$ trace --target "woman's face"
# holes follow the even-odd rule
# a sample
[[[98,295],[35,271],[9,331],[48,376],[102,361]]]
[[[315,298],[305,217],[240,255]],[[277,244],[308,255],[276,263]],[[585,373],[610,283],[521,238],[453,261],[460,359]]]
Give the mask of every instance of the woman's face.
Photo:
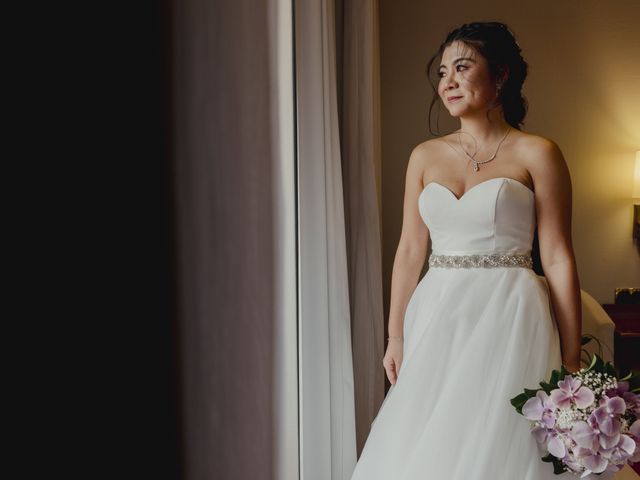
[[[438,71],[439,80],[438,91],[442,101],[452,116],[457,117],[469,116],[479,112],[484,114],[496,96],[496,87],[495,82],[492,78],[485,58],[472,48],[459,41],[455,41],[445,48]]]

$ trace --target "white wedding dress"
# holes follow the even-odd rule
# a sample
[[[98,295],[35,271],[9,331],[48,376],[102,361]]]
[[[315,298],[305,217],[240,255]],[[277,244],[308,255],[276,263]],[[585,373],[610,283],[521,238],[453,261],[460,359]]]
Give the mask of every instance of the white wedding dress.
[[[533,191],[517,180],[499,176],[471,187],[459,200],[450,190],[436,182],[428,183],[419,196],[419,211],[430,232],[433,248],[428,271],[419,282],[408,303],[404,319],[404,345],[403,360],[396,383],[391,386],[373,422],[365,445],[351,478],[357,480],[554,480],[577,478],[569,473],[554,475],[552,464],[540,461],[544,453],[530,433],[530,422],[515,411],[509,400],[527,388],[539,388],[539,380],[548,380],[553,369],[559,369],[562,363],[558,329],[553,316],[547,283],[528,266],[477,266],[458,268],[431,263],[440,255],[483,255],[501,253],[530,256],[536,219]],[[608,477],[592,475],[588,477],[602,480]]]

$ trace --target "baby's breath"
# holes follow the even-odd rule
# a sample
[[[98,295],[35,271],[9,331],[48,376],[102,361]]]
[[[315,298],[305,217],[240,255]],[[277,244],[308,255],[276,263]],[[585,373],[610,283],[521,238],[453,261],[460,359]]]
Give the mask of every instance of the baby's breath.
[[[621,425],[621,431],[624,432],[628,432],[629,425],[629,421],[623,416],[620,416],[619,418]]]
[[[603,393],[610,389],[616,389],[618,386],[616,377],[611,376],[606,373],[590,371],[584,371],[582,370],[573,375],[577,378],[580,379],[582,384],[592,390],[595,396],[597,397]]]
[[[565,429],[570,429],[572,425],[575,421],[586,420],[587,415],[578,409],[574,410],[570,409],[558,409],[556,413],[557,414],[556,425],[558,428]]]

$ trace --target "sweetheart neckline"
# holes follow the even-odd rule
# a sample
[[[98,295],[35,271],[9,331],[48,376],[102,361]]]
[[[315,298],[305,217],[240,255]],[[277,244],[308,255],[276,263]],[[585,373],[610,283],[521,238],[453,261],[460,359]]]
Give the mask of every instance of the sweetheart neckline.
[[[491,181],[498,180],[510,180],[520,185],[533,195],[534,191],[526,185],[520,181],[509,177],[494,177],[483,181],[473,186],[464,192],[459,198],[447,187],[436,181],[431,181],[426,184],[423,189],[419,196],[421,196],[431,184],[437,185],[449,192],[453,197],[456,201],[460,201],[471,191],[477,187]]]

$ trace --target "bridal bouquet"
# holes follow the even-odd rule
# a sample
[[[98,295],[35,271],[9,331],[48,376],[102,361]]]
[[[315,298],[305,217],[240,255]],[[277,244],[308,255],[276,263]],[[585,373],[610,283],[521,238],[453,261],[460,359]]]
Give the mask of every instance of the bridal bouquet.
[[[519,413],[531,421],[531,433],[547,453],[541,460],[553,463],[555,475],[569,472],[581,478],[593,473],[616,472],[626,464],[640,461],[640,372],[632,372],[620,379],[613,364],[594,354],[590,365],[575,373],[568,372],[562,364],[560,372],[554,369],[549,382],[540,381],[541,389],[525,389],[523,393],[511,399],[511,403]]]

